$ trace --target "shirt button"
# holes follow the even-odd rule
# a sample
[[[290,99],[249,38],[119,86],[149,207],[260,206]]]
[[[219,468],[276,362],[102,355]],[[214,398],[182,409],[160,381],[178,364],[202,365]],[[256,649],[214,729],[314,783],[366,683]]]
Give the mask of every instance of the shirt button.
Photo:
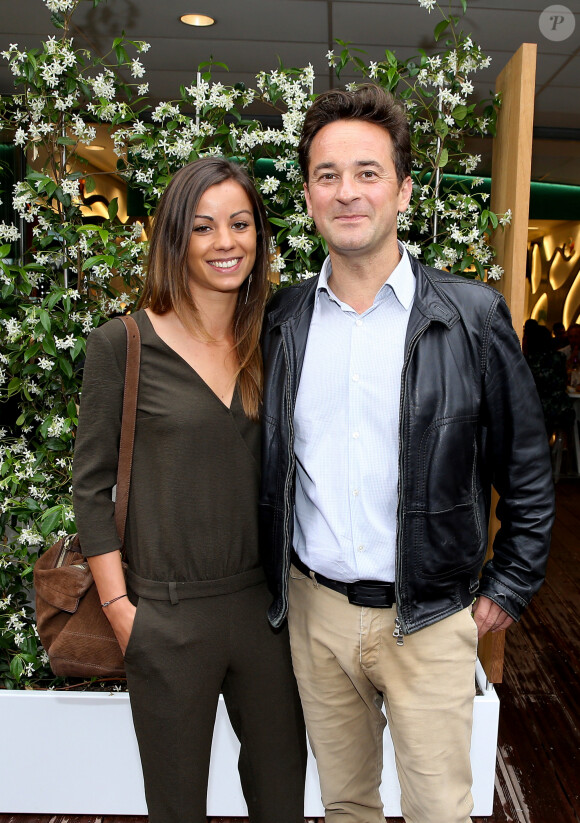
[[[357,497],[359,495],[359,491],[358,489],[354,489],[352,493],[353,493],[353,496]]]
[[[358,546],[357,551],[359,552],[363,552],[364,550],[364,544],[363,546],[362,544]]]
[[[355,431],[352,436],[354,440],[359,438],[359,432],[357,431]]]
[[[355,382],[358,382],[359,380],[359,375],[358,373],[354,373],[352,376],[352,380]]]
[[[357,318],[355,322],[356,326],[359,327],[363,325],[363,320],[359,318]]]

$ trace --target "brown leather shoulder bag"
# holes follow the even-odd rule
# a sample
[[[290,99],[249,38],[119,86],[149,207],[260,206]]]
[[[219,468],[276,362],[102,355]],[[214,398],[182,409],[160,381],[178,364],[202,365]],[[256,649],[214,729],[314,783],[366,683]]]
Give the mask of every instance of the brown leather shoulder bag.
[[[125,677],[122,653],[110,624],[104,613],[93,577],[80,545],[78,533],[61,538],[37,559],[34,569],[34,585],[36,593],[36,616],[38,633],[42,644],[48,654],[51,668],[55,675],[77,677]],[[140,333],[134,317],[120,317],[127,329],[127,353],[115,507],[115,523],[120,539],[124,542],[133,450],[139,378],[140,354]]]

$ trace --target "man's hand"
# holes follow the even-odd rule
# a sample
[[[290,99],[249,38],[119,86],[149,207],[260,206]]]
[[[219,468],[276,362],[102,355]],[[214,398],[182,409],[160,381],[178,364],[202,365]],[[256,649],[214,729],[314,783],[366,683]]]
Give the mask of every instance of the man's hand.
[[[489,631],[495,632],[506,629],[515,621],[494,602],[485,596],[480,596],[477,600],[473,612],[473,616],[478,628],[478,639],[480,639]]]

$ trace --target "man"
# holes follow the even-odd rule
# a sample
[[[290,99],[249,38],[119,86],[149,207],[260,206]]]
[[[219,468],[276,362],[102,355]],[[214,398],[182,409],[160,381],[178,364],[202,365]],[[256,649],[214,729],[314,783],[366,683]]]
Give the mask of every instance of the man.
[[[308,210],[330,250],[319,277],[277,293],[269,306],[264,331],[265,390],[263,416],[263,490],[261,499],[264,557],[275,599],[268,616],[277,627],[289,612],[292,653],[309,735],[318,766],[327,821],[343,823],[385,823],[380,794],[384,705],[395,749],[403,812],[407,823],[467,823],[472,808],[470,750],[477,634],[507,628],[521,613],[543,580],[553,516],[553,490],[541,409],[503,298],[491,287],[421,265],[396,241],[397,214],[406,210],[412,192],[409,130],[402,108],[378,87],[364,86],[352,92],[332,91],[318,97],[306,116],[299,151]],[[499,492],[501,528],[495,541],[495,554],[478,579],[486,552],[491,482]]]

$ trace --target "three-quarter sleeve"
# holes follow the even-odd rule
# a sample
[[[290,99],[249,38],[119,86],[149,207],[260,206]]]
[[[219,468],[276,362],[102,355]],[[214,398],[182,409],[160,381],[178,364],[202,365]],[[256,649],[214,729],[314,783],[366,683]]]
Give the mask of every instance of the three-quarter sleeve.
[[[87,352],[82,385],[80,411],[73,463],[73,491],[75,516],[83,553],[88,557],[121,549],[121,543],[114,523],[114,506],[112,491],[116,481],[122,413],[126,344],[125,329],[122,323],[113,320],[90,334],[87,343]]]

